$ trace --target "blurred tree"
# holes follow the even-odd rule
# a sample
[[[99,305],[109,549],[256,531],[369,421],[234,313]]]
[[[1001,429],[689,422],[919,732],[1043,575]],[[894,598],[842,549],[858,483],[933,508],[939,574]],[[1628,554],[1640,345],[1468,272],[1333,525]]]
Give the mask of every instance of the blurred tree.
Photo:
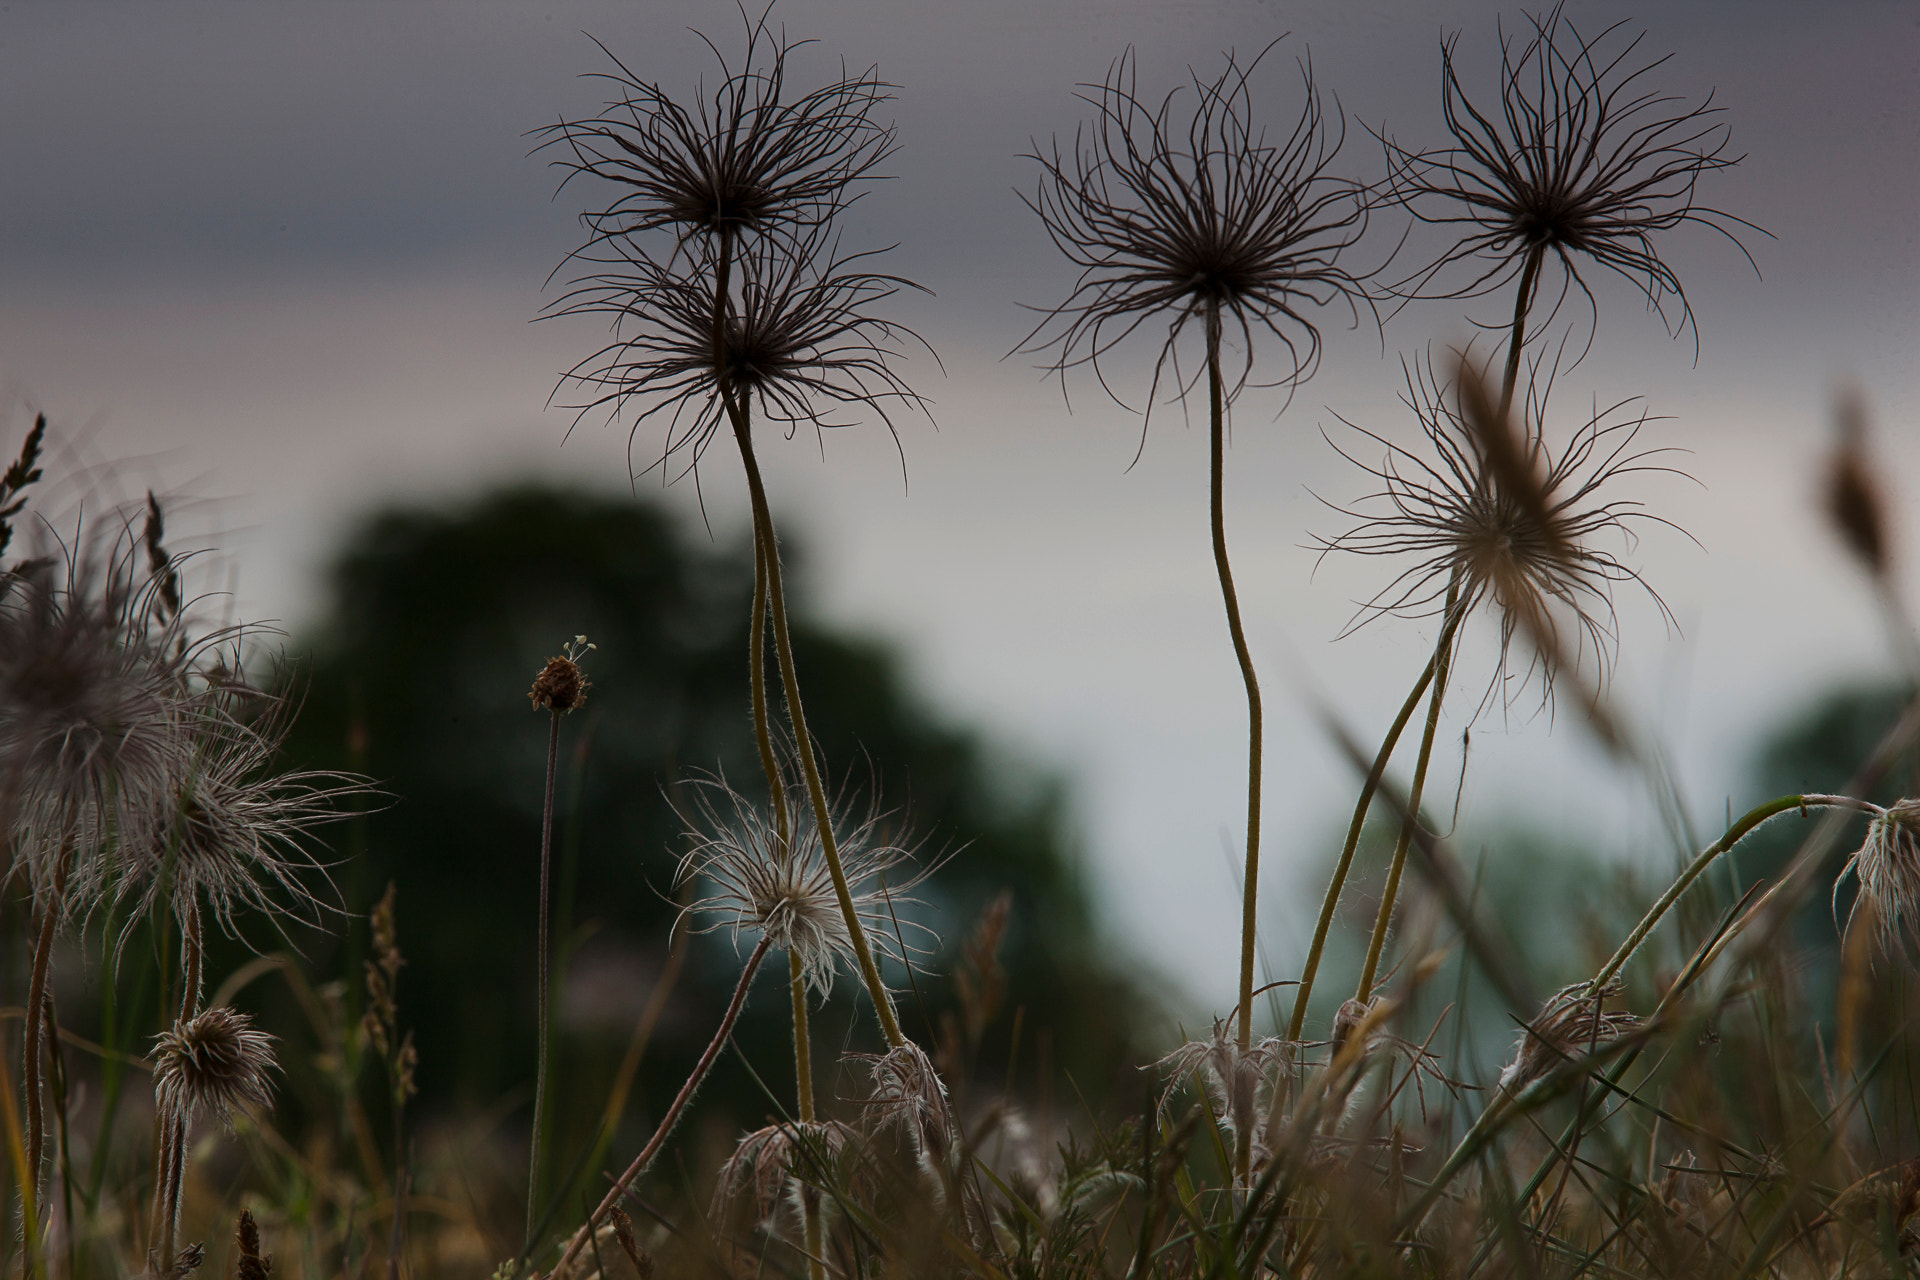
[[[752,577],[749,548],[691,548],[659,509],[613,497],[529,486],[491,494],[456,510],[397,509],[368,519],[335,564],[325,619],[309,638],[313,654],[292,754],[299,765],[364,769],[395,797],[346,840],[334,875],[358,930],[390,878],[398,884],[402,1022],[416,1027],[424,1101],[473,1107],[530,1087],[533,1071],[533,968],[546,715],[530,714],[526,691],[543,662],[579,632],[599,646],[583,662],[594,684],[586,707],[562,724],[554,912],[558,955],[572,954],[555,1057],[559,1151],[577,1150],[602,1101],[638,1009],[666,957],[674,860],[684,846],[667,795],[680,778],[717,771],[749,795],[764,791],[748,713],[747,628]],[[831,772],[860,804],[871,786],[931,857],[952,854],[922,894],[951,951],[1002,889],[1013,892],[1003,1011],[980,1054],[1005,1073],[1013,1012],[1024,1005],[1023,1063],[1051,1056],[1091,1096],[1132,1067],[1142,1004],[1132,985],[1097,955],[1085,891],[1064,832],[1058,782],[1002,777],[975,738],[936,723],[905,694],[893,657],[880,645],[833,635],[800,616],[794,636],[812,723]],[[724,934],[697,943],[643,1070],[630,1121],[651,1118],[645,1097],[675,1087],[738,975]],[[735,1040],[766,1077],[779,1106],[788,1023],[774,964]],[[945,957],[927,957],[932,969],[892,973],[908,1029],[932,1046],[952,992]],[[832,1058],[845,1043],[864,1049],[876,1033],[856,983],[844,979],[815,1034],[817,1065],[834,1082]],[[358,971],[353,952],[329,959],[318,941],[306,946],[319,972]],[[709,1085],[708,1096],[755,1087],[738,1066]],[[735,1093],[736,1110],[756,1123],[776,1102]]]

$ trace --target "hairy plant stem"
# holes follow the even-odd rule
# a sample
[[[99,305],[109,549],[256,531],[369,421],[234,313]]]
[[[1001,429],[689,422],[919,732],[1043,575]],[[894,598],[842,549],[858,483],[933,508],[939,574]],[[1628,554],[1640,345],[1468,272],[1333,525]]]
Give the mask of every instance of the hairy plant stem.
[[[755,586],[751,613],[750,668],[751,703],[757,742],[776,818],[776,832],[781,853],[791,857],[791,828],[784,783],[772,749],[766,694],[764,647],[768,595],[766,566],[767,552],[755,524]],[[798,1117],[804,1125],[815,1120],[815,1103],[811,1062],[809,1019],[804,968],[797,952],[789,951],[789,982],[792,1011]],[[819,1204],[811,1198],[802,1197],[802,1212],[811,1280],[825,1280],[824,1265],[819,1256],[822,1234]]]
[[[776,819],[776,830],[781,850],[790,855],[792,830],[783,777],[773,750],[766,692],[764,645],[768,596],[766,563],[767,549],[761,540],[757,521],[754,530],[755,574],[754,595],[751,613],[750,655],[750,680],[752,712],[757,744]]]
[[[1297,1042],[1302,1036],[1307,1008],[1339,898],[1343,890],[1372,801],[1383,778],[1388,761],[1415,709],[1435,677],[1439,653],[1449,644],[1463,616],[1457,611],[1447,619],[1434,652],[1385,736],[1364,781],[1343,848],[1327,890],[1303,970],[1286,1038]]]
[[[575,1235],[549,1276],[564,1275],[601,1221],[655,1158],[731,1035],[745,1002],[754,977],[771,944],[764,934],[748,958],[719,1028],[661,1119],[649,1141]]]
[[[1210,517],[1213,553],[1234,650],[1245,686],[1249,720],[1247,831],[1243,892],[1242,937],[1240,962],[1238,1046],[1243,1054],[1251,1047],[1261,802],[1263,723],[1261,698],[1229,564],[1224,523],[1224,472],[1225,410],[1221,364],[1221,320],[1217,303],[1209,303],[1206,320],[1210,423]],[[1251,1163],[1251,1134],[1244,1126],[1237,1139],[1236,1174],[1244,1182]]]
[[[793,1015],[793,1031],[798,1119],[810,1135],[817,1115],[815,1101],[811,1059],[809,1018],[804,968],[797,952],[789,951],[789,984]],[[824,1262],[821,1255],[824,1236],[819,1199],[816,1195],[802,1194],[800,1198],[806,1254],[808,1258],[810,1280],[826,1280]]]
[[[1591,989],[1597,990],[1618,973],[1661,920],[1713,861],[1752,831],[1772,818],[1791,811],[1803,811],[1809,808],[1852,808],[1876,814],[1883,811],[1869,802],[1842,795],[1808,793],[1781,797],[1756,807],[1736,821],[1719,839],[1702,851],[1676,879],[1642,919],[1592,980]]]
[[[532,1249],[538,1209],[539,1175],[546,1101],[549,1048],[549,950],[550,878],[552,833],[556,786],[558,736],[562,710],[551,709],[542,826],[537,953],[537,1053],[536,1086],[530,1143],[526,1230],[527,1248]]]
[[[56,932],[73,845],[70,837],[62,846],[32,957],[27,1001],[23,1019],[23,1086],[27,1125],[26,1156],[27,1178],[22,1187],[23,1205],[30,1215],[37,1212],[39,1186],[46,1132],[46,1120],[41,1097],[44,1091],[43,1068],[48,1046],[44,1038],[42,1009],[45,1004],[52,946]]]
[[[1419,814],[1441,707],[1447,687],[1453,649],[1452,636],[1448,635],[1436,648],[1429,667],[1433,673],[1428,711],[1404,815],[1355,998],[1364,1003],[1370,998],[1384,947],[1407,855]],[[1445,615],[1451,617],[1458,606],[1458,575],[1449,587]]]
[[[876,1013],[890,1047],[899,1048],[906,1043],[856,910],[837,847],[824,788],[806,723],[793,657],[775,527],[752,443],[748,401],[736,393],[730,379],[725,344],[726,309],[732,250],[732,231],[721,229],[713,324],[713,369],[716,387],[739,449],[748,484],[756,542],[761,549],[759,562],[764,568],[779,667],[795,741],[825,859],[861,974],[875,1005]]]

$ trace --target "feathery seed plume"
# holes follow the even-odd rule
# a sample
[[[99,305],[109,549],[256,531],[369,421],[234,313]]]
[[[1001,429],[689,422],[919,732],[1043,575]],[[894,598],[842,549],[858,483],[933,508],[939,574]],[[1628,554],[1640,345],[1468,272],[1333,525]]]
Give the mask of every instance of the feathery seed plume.
[[[185,1127],[198,1115],[209,1115],[230,1127],[236,1110],[244,1106],[270,1108],[272,1100],[270,1073],[278,1069],[272,1047],[274,1037],[253,1028],[250,1016],[220,1005],[178,1022],[158,1038],[154,1054],[155,1104],[169,1122]]]

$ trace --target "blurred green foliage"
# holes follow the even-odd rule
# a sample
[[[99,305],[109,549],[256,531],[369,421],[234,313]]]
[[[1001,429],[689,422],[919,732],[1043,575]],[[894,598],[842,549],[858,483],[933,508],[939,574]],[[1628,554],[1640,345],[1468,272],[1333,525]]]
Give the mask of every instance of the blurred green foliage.
[[[530,709],[526,692],[542,663],[577,633],[599,646],[582,661],[594,683],[586,707],[563,720],[555,857],[555,935],[560,991],[555,1061],[556,1149],[571,1160],[598,1114],[636,1015],[667,957],[674,861],[685,845],[668,796],[683,778],[718,773],[747,795],[765,791],[748,717],[749,547],[696,545],[660,509],[618,497],[530,486],[484,495],[457,509],[394,509],[366,520],[335,563],[324,621],[296,647],[312,649],[290,764],[365,770],[392,796],[336,840],[335,879],[352,922],[343,942],[302,940],[315,972],[358,974],[367,911],[391,878],[398,886],[401,1022],[416,1029],[423,1105],[467,1111],[500,1105],[523,1122],[534,1068],[534,967],[540,814],[548,718]],[[1016,1051],[1024,1090],[1047,1087],[1032,1073],[1050,1060],[1096,1103],[1117,1080],[1133,1093],[1134,1036],[1154,1027],[1137,985],[1098,953],[1085,888],[1065,827],[1060,783],[997,762],[973,735],[938,723],[909,695],[888,649],[810,623],[797,601],[794,638],[809,715],[830,774],[860,806],[869,792],[940,869],[920,894],[947,950],[891,975],[909,1032],[934,1045],[952,1001],[951,958],[984,906],[1006,889],[1013,893],[1002,1010],[975,1049],[984,1073],[1005,1075]],[[643,1066],[628,1124],[649,1123],[711,1032],[739,970],[725,931],[698,939]],[[747,1124],[793,1104],[783,963],[769,963],[722,1069],[702,1096]],[[874,1049],[878,1036],[857,983],[844,975],[813,1033],[823,1092],[852,1093],[833,1071],[842,1048]],[[767,1098],[739,1063],[743,1056],[766,1082]]]

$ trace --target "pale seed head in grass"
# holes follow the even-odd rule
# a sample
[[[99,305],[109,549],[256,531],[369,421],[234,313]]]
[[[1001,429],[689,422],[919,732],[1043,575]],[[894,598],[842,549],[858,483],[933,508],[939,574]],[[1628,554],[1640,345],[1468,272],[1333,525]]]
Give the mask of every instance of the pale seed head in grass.
[[[1640,1018],[1627,1011],[1604,1011],[1604,1002],[1621,994],[1623,982],[1617,976],[1595,992],[1587,981],[1573,984],[1550,997],[1533,1023],[1520,1032],[1514,1058],[1503,1070],[1498,1085],[1506,1093],[1518,1093],[1568,1060],[1579,1059],[1640,1029]]]
[[[1456,65],[1457,32],[1441,41],[1443,114],[1452,144],[1418,152],[1382,136],[1389,172],[1381,199],[1404,206],[1416,221],[1460,235],[1450,247],[1389,287],[1402,297],[1468,298],[1502,289],[1521,275],[1528,256],[1538,249],[1561,268],[1557,289],[1542,276],[1535,295],[1552,298],[1547,322],[1575,292],[1593,309],[1593,294],[1584,270],[1597,265],[1633,283],[1676,336],[1694,322],[1680,278],[1658,254],[1655,237],[1689,222],[1720,232],[1752,262],[1736,230],[1765,231],[1742,219],[1699,202],[1696,188],[1703,177],[1738,164],[1742,157],[1728,155],[1729,131],[1711,97],[1694,106],[1649,86],[1665,60],[1635,57],[1642,35],[1629,35],[1619,22],[1587,38],[1557,4],[1516,36],[1502,31],[1499,103],[1489,110],[1474,106],[1461,84]]]
[[[1349,421],[1347,425],[1387,451],[1379,464],[1367,463],[1336,443],[1335,447],[1381,485],[1354,506],[1333,508],[1361,522],[1339,537],[1318,539],[1319,551],[1405,558],[1408,567],[1359,608],[1347,632],[1385,614],[1416,618],[1443,614],[1451,590],[1462,612],[1490,606],[1499,624],[1499,659],[1488,694],[1509,690],[1511,646],[1517,634],[1535,641],[1533,661],[1516,684],[1538,671],[1544,697],[1551,697],[1557,662],[1540,654],[1591,656],[1605,677],[1618,644],[1613,588],[1626,583],[1642,587],[1667,618],[1665,603],[1608,542],[1630,550],[1635,542],[1634,521],[1676,527],[1645,510],[1641,501],[1615,494],[1624,477],[1644,473],[1682,474],[1659,460],[1672,450],[1637,447],[1649,416],[1631,399],[1592,409],[1557,450],[1548,443],[1546,426],[1552,374],[1529,378],[1517,431],[1503,425],[1495,435],[1472,420],[1487,398],[1480,372],[1463,359],[1451,374],[1439,374],[1431,361],[1403,364],[1406,389],[1401,399],[1413,414],[1425,447],[1411,449]]]
[[[220,1005],[178,1022],[159,1037],[153,1054],[155,1102],[163,1117],[183,1127],[199,1116],[210,1116],[230,1128],[235,1112],[243,1107],[270,1108],[272,1100],[271,1074],[278,1069],[272,1046],[274,1037],[253,1028],[250,1016]]]
[[[203,907],[229,936],[239,936],[234,917],[243,911],[257,912],[276,922],[284,917],[317,919],[329,887],[325,865],[311,847],[317,829],[351,817],[350,803],[379,794],[364,777],[343,773],[275,768],[296,708],[283,698],[249,690],[247,715],[236,714],[232,698],[207,699],[194,720],[194,755],[155,803],[155,810],[146,821],[147,839],[123,848],[111,886],[118,900],[133,903],[129,924],[164,908],[188,924]]]
[[[827,1176],[852,1135],[846,1126],[834,1121],[794,1122],[771,1125],[744,1135],[719,1173],[715,1194],[715,1217],[721,1217],[727,1205],[751,1192],[756,1223],[771,1226],[784,1198],[796,1201],[814,1189],[807,1184]]]
[[[1236,1136],[1243,1131],[1251,1133],[1256,1164],[1267,1157],[1266,1140],[1272,1137],[1269,1114],[1279,1082],[1292,1064],[1294,1044],[1277,1038],[1259,1039],[1243,1053],[1233,1032],[1233,1018],[1216,1019],[1212,1033],[1207,1039],[1188,1041],[1152,1064],[1154,1069],[1165,1073],[1166,1083],[1159,1104],[1162,1114],[1180,1087],[1198,1079],[1214,1118],[1224,1133]]]
[[[1250,385],[1293,387],[1313,374],[1322,352],[1319,313],[1342,303],[1356,325],[1364,295],[1360,282],[1339,260],[1365,230],[1368,206],[1361,188],[1332,171],[1345,131],[1338,109],[1330,129],[1309,63],[1302,61],[1303,103],[1292,127],[1269,134],[1254,108],[1251,78],[1274,45],[1243,65],[1231,52],[1221,74],[1173,90],[1155,103],[1137,90],[1137,59],[1131,48],[1114,62],[1104,82],[1082,86],[1081,97],[1097,114],[1066,151],[1058,141],[1029,155],[1043,170],[1035,195],[1023,198],[1080,274],[1074,289],[1028,336],[1021,349],[1051,355],[1050,368],[1064,380],[1068,370],[1087,366],[1116,403],[1127,404],[1107,375],[1121,345],[1152,321],[1147,347],[1158,346],[1143,410],[1149,413],[1165,380],[1182,396],[1205,373],[1205,360],[1183,371],[1178,344],[1191,325],[1217,315],[1222,339],[1236,348],[1222,376],[1228,400]],[[1256,378],[1256,347],[1277,348],[1279,358]]]
[[[1898,947],[1903,935],[1920,944],[1920,799],[1902,799],[1876,814],[1869,823],[1866,839],[1847,861],[1836,884],[1850,873],[1858,880],[1859,894],[1854,910],[1857,914],[1860,902],[1869,903],[1880,943],[1891,955]]]
[[[908,1040],[881,1055],[855,1054],[848,1056],[867,1065],[873,1076],[873,1090],[866,1102],[868,1122],[874,1133],[897,1127],[909,1137],[922,1163],[935,1166],[943,1162],[960,1139],[946,1086],[933,1062],[920,1047]]]
[[[785,808],[796,828],[784,841],[774,814],[715,778],[694,781],[687,812],[689,848],[677,867],[677,883],[700,882],[708,891],[681,914],[694,933],[727,929],[737,938],[743,932],[765,935],[773,944],[799,958],[806,983],[824,998],[840,963],[854,961],[853,946],[825,856],[807,789],[787,779]],[[900,914],[921,904],[914,892],[932,869],[915,864],[915,850],[887,839],[887,815],[871,805],[861,814],[849,814],[843,803],[828,814],[854,904],[873,946],[884,956],[900,958],[907,943],[894,928],[896,921],[919,940],[909,949],[920,952],[938,944],[932,930]]]

